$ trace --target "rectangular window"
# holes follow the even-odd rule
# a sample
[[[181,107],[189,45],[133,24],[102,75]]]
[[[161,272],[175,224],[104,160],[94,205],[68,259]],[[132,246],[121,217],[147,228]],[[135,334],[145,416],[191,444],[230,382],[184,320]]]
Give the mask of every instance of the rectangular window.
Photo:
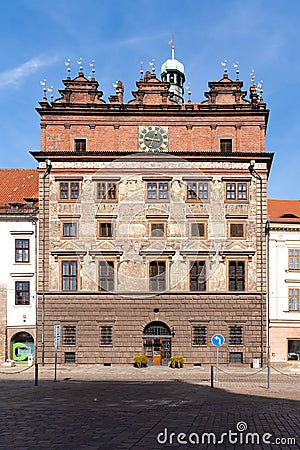
[[[150,290],[153,291],[164,291],[166,288],[166,262],[164,261],[151,261],[149,265]]]
[[[62,344],[65,346],[75,346],[76,344],[76,325],[64,325],[62,328]]]
[[[228,201],[232,200],[233,201],[238,201],[240,202],[247,201],[248,197],[248,185],[247,183],[239,182],[227,182],[226,185],[226,200]]]
[[[99,264],[99,290],[102,291],[110,291],[108,292],[114,291],[114,261],[100,261]]]
[[[207,345],[207,326],[199,325],[194,325],[192,328],[192,345],[195,346]]]
[[[76,361],[76,357],[75,352],[65,352],[64,355],[64,361],[66,364],[75,363]]]
[[[190,201],[208,200],[209,196],[208,183],[206,182],[198,182],[194,181],[192,182],[188,182],[187,185],[187,200]]]
[[[241,352],[229,352],[229,363],[232,364],[242,364],[243,362],[243,353]]]
[[[229,237],[232,238],[244,238],[245,236],[245,228],[243,223],[230,223],[229,226]]]
[[[66,222],[62,224],[63,231],[63,237],[76,237],[77,235],[77,225],[76,223]]]
[[[29,305],[30,303],[30,282],[28,281],[16,281],[15,284],[15,305]]]
[[[110,325],[100,325],[99,332],[100,330],[100,337],[99,342],[100,346],[111,346],[112,344],[112,326]]]
[[[105,181],[97,183],[97,199],[109,201],[116,201],[117,199],[117,186],[115,182],[103,182]]]
[[[65,291],[76,291],[78,288],[78,276],[77,272],[78,268],[77,261],[63,261],[62,264],[62,290]]]
[[[60,185],[60,199],[63,200],[75,200],[79,198],[79,182],[61,182]]]
[[[244,291],[245,289],[245,262],[243,261],[230,261],[229,264],[229,291]]]
[[[243,327],[238,325],[231,325],[233,326],[229,326],[229,345],[243,345]]]
[[[191,237],[205,237],[206,235],[206,224],[203,222],[196,222],[190,224],[190,233]]]
[[[298,311],[300,310],[299,306],[300,290],[300,289],[291,288],[290,290],[289,288],[289,311]]]
[[[189,282],[190,291],[205,291],[206,289],[206,270],[205,261],[191,261],[190,264],[190,284]]]
[[[155,200],[159,201],[168,200],[169,196],[169,183],[167,182],[148,182],[147,185],[147,199],[150,200]]]
[[[300,250],[298,249],[289,249],[289,255],[288,253],[289,259],[289,270],[299,270],[300,268]]]
[[[15,242],[15,262],[29,263],[29,239],[16,239]]]
[[[287,349],[288,351],[287,359],[290,360],[300,360],[300,339],[287,339],[288,347]]]
[[[74,139],[74,143],[75,151],[78,152],[82,152],[86,151],[86,143],[87,143],[86,139]]]
[[[233,142],[231,138],[227,138],[225,139],[220,139],[220,151],[223,153],[231,153],[232,151],[232,144]]]
[[[166,224],[164,223],[151,223],[150,226],[150,230],[151,238],[164,238],[165,236]]]
[[[113,226],[111,222],[102,222],[97,226],[99,226],[98,231],[99,238],[112,238],[113,234]]]

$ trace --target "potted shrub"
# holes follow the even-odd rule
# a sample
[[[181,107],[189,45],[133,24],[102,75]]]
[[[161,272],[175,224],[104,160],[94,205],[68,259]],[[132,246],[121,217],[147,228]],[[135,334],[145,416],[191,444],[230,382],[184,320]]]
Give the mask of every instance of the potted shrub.
[[[182,368],[184,364],[185,361],[183,356],[178,355],[176,356],[172,356],[170,359],[170,367],[175,368]]]
[[[147,367],[148,363],[148,357],[144,355],[135,355],[133,358],[134,362],[134,366],[138,368],[145,367]]]

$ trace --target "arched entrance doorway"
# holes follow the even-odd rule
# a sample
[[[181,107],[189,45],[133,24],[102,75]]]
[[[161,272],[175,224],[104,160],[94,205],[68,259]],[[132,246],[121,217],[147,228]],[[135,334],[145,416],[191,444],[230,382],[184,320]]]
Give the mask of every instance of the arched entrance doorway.
[[[165,323],[161,322],[151,322],[144,328],[143,335],[144,353],[149,359],[149,365],[167,365],[171,356],[171,332],[169,327]]]
[[[28,355],[34,355],[34,342],[33,338],[29,333],[25,332],[20,332],[16,334],[11,338],[11,343],[12,359],[16,362],[20,363],[24,363],[28,361]]]

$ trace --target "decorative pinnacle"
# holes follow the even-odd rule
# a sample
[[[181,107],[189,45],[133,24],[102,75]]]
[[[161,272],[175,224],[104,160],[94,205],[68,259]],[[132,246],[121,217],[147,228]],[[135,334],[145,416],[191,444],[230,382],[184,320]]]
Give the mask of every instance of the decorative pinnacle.
[[[53,91],[53,86],[50,86],[47,90],[51,95],[50,94],[51,101],[52,103],[54,98]]]
[[[224,70],[224,74],[227,74],[228,70],[227,69],[227,61],[226,58],[223,62],[222,60],[220,64],[223,66]]]
[[[255,86],[255,74],[254,74],[255,72],[253,68],[250,73],[251,80],[252,86]]]
[[[143,61],[141,61],[140,64],[140,78],[142,81],[144,71],[143,70]]]
[[[239,63],[237,60],[234,64],[233,62],[233,66],[236,70],[236,79],[239,80],[239,72],[240,74],[239,67]]]
[[[153,74],[154,74],[156,70],[155,69],[155,61],[153,58],[149,63],[150,66]]]
[[[70,76],[71,69],[70,67],[70,63],[71,61],[69,57],[66,62],[65,60],[65,65],[67,66],[68,76]]]
[[[47,90],[46,83],[46,79],[42,80],[44,81],[40,81],[40,85],[43,86],[43,99],[47,100]]]
[[[77,64],[80,66],[79,69],[81,73],[83,71],[82,60],[83,58],[82,57],[78,60],[80,61],[77,61]]]
[[[90,68],[91,66],[91,71],[88,77],[88,78],[90,81],[93,77],[94,79],[95,70],[94,66],[95,64],[95,60],[91,60],[91,62],[89,64]]]

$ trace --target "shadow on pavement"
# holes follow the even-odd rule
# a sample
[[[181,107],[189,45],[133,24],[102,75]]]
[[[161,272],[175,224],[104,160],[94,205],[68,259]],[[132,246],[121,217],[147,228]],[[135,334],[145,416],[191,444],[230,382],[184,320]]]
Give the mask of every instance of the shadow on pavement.
[[[64,381],[41,381],[36,388],[31,381],[1,380],[0,393],[0,448],[11,449],[103,449],[107,450],[132,449],[137,450],[173,448],[228,449],[238,448],[277,449],[293,449],[300,448],[299,428],[299,401],[271,397],[264,395],[236,394],[217,387],[213,389],[206,385],[179,380],[161,381],[89,381],[73,380],[69,378]]]

